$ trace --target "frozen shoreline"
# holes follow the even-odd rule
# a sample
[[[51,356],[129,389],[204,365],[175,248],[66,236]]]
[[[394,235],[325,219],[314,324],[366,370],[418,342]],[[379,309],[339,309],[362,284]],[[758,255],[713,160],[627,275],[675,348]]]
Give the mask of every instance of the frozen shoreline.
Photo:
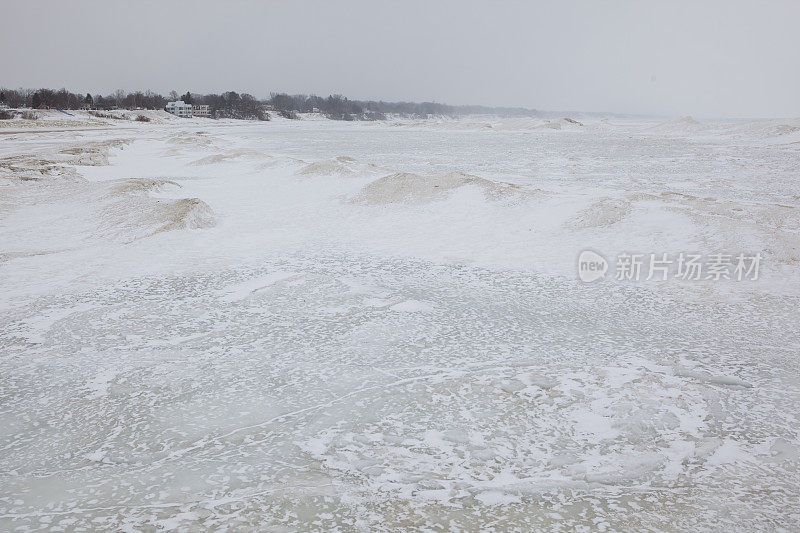
[[[11,134],[0,141],[0,282],[4,286],[0,310],[0,527],[211,528],[389,529],[396,527],[643,528],[796,528],[800,452],[798,339],[800,196],[800,123],[796,119],[708,125],[680,119],[663,125],[474,117],[451,121],[360,123],[301,121],[142,124],[122,130]],[[751,251],[764,253],[763,276],[756,282],[578,283],[574,261],[585,247],[603,252]]]

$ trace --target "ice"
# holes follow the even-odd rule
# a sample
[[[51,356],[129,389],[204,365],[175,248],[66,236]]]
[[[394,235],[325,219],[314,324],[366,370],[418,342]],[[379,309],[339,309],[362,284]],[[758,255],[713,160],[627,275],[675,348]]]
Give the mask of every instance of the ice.
[[[727,123],[561,120],[468,117],[457,120],[342,123],[321,120],[246,122],[180,121],[152,112],[153,122],[116,129],[10,134],[0,147],[0,529],[124,530],[555,530],[798,529],[800,438],[798,211],[800,207],[800,123],[789,119]],[[759,251],[764,255],[762,276],[756,282],[578,282],[575,270],[577,255],[586,248],[603,252]]]
[[[91,380],[87,383],[86,387],[90,394],[89,398],[94,399],[99,399],[108,394],[109,388],[111,383],[117,374],[115,370],[108,369],[99,373]]]
[[[435,308],[430,303],[411,299],[391,306],[390,309],[394,311],[407,313],[422,312],[428,312],[433,310]]]
[[[277,271],[268,274],[264,276],[260,276],[229,288],[221,290],[222,299],[229,302],[232,302],[244,299],[258,292],[262,291],[279,282],[287,280],[299,275],[293,272]]]

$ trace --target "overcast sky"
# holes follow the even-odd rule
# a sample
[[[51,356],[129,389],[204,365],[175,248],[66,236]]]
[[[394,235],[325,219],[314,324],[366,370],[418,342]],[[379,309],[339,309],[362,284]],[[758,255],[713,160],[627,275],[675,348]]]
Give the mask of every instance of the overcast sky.
[[[800,116],[800,0],[706,1],[594,1],[510,2],[360,1],[280,2],[216,1],[172,2],[63,1],[57,2],[0,0],[0,87],[64,87],[78,92],[107,93],[117,89],[208,93],[234,90],[265,98],[271,91],[322,94],[340,93],[352,98],[518,106],[561,111],[604,111],[709,117]]]

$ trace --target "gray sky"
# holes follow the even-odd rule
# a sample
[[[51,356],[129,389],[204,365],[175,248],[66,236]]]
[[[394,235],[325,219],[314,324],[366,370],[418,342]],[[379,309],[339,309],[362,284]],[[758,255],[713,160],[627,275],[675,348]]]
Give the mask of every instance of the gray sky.
[[[337,92],[352,98],[521,106],[543,109],[651,113],[705,117],[800,116],[800,1],[585,1],[519,2],[349,1],[338,2],[158,1],[69,1],[57,2],[0,0],[0,87],[66,87],[77,92],[108,93],[118,88],[207,93],[234,90],[264,97],[271,91],[326,95]]]

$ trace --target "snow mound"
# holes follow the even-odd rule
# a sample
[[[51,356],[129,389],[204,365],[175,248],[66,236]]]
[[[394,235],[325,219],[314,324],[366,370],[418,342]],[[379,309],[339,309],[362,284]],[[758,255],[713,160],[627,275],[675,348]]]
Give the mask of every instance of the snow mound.
[[[537,117],[508,117],[486,116],[470,116],[458,119],[448,118],[420,120],[404,123],[394,123],[393,127],[403,127],[420,128],[430,130],[465,131],[525,131],[548,130],[577,130],[584,127],[583,123],[568,117],[557,119],[548,119]]]
[[[339,156],[334,158],[311,163],[308,164],[298,171],[298,175],[354,175],[361,174],[364,169],[359,165],[355,159],[347,156]]]
[[[197,198],[183,198],[177,199],[152,197],[150,193],[171,186],[180,187],[176,182],[168,180],[148,179],[127,179],[118,181],[112,184],[106,196],[111,201],[102,208],[100,222],[97,231],[97,236],[108,236],[127,242],[167,231],[186,229],[200,229],[214,226],[216,221],[214,212],[208,204]]]
[[[44,155],[21,155],[11,156],[0,159],[0,178],[18,181],[37,181],[57,178],[81,180],[75,166],[105,166],[109,164],[109,153],[112,148],[122,148],[132,141],[123,139],[115,139],[107,141],[72,147],[63,149],[57,152]]]
[[[515,184],[499,183],[482,178],[459,172],[428,176],[402,172],[398,172],[381,178],[366,185],[351,202],[360,204],[381,205],[397,203],[418,204],[428,203],[445,199],[455,190],[467,186],[479,187],[487,197],[493,199],[500,199],[504,198],[521,200],[531,194]]]
[[[605,198],[594,203],[577,214],[567,223],[572,229],[579,229],[603,227],[612,225],[624,219],[631,212],[631,202],[621,198]]]
[[[731,135],[738,138],[761,139],[773,139],[785,142],[795,142],[800,139],[800,121],[795,120],[791,121],[777,120],[758,120],[733,125],[729,127]]]
[[[62,154],[75,156],[70,161],[73,165],[83,166],[104,166],[108,165],[108,151],[95,147],[88,148],[78,147],[76,148],[66,149],[59,152]]]
[[[181,187],[178,183],[172,180],[143,178],[130,178],[113,182],[110,193],[111,195],[144,193],[161,190],[167,186]]]
[[[648,128],[648,131],[655,133],[668,134],[684,134],[695,133],[704,129],[707,127],[690,116],[685,116]]]
[[[65,166],[52,159],[41,158],[34,156],[12,156],[6,158],[0,159],[0,178],[19,182],[58,179],[80,179],[80,176],[75,168],[71,166]]]
[[[179,229],[199,229],[215,226],[215,216],[213,211],[209,205],[203,201],[197,198],[183,198],[183,199],[167,201],[158,201],[158,206],[155,210],[157,215],[161,215],[160,217],[164,224],[158,231],[167,231]]]
[[[194,132],[183,132],[173,135],[167,139],[167,142],[172,145],[187,146],[208,146],[212,144],[212,141],[207,132],[203,131],[198,131]]]
[[[533,127],[532,129],[550,129],[555,130],[570,129],[579,128],[584,126],[584,124],[580,122],[570,118],[564,118],[559,120],[553,121],[546,121]]]
[[[204,157],[193,162],[192,165],[199,166],[223,163],[229,161],[244,158],[266,159],[271,156],[258,151],[249,149],[237,149]]]
[[[775,135],[785,135],[795,133],[800,131],[800,126],[794,126],[786,124],[780,124],[775,127]]]
[[[64,156],[65,155],[70,157],[65,158],[64,162],[71,165],[80,166],[105,166],[109,164],[109,153],[112,148],[123,148],[132,141],[124,139],[115,139],[102,142],[77,146],[61,150],[58,155]]]

